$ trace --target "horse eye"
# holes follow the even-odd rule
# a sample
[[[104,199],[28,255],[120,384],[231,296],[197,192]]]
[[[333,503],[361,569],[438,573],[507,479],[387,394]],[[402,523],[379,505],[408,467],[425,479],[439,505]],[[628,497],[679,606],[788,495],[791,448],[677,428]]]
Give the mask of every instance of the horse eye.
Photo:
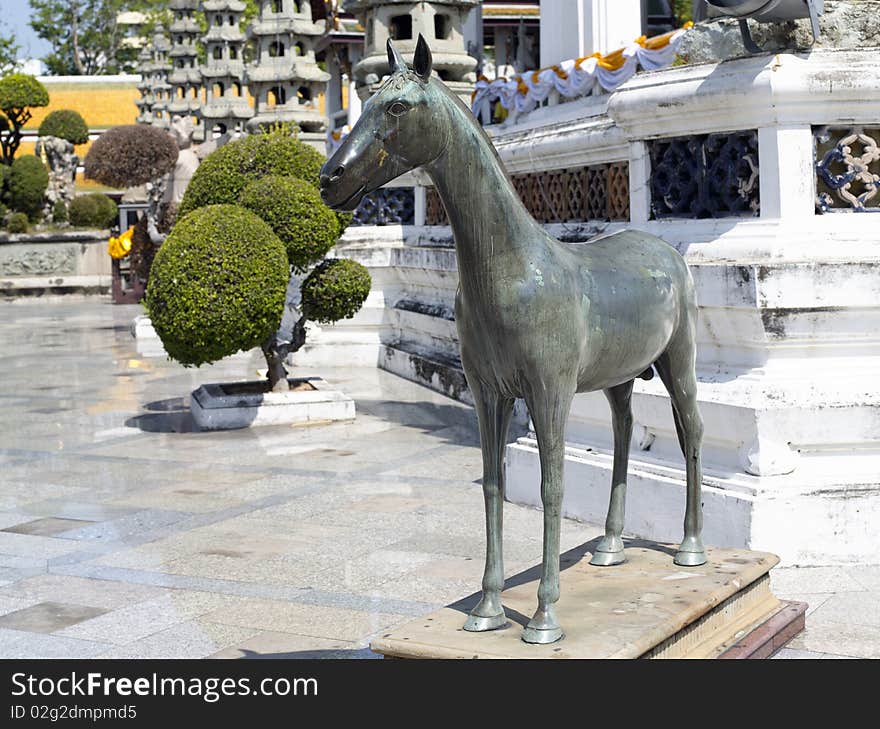
[[[408,106],[402,102],[398,101],[394,101],[388,108],[387,112],[393,116],[398,117],[404,114],[408,110]]]

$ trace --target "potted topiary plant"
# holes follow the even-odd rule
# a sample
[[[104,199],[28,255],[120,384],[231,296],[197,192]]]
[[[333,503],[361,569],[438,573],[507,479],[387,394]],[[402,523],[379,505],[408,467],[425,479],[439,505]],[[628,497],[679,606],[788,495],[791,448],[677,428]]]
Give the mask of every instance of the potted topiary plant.
[[[329,323],[353,316],[366,300],[371,283],[368,271],[357,262],[341,259],[325,259],[339,237],[345,221],[324,205],[314,184],[322,157],[282,129],[230,142],[207,157],[196,171],[181,203],[178,221],[154,258],[145,303],[154,328],[168,355],[186,366],[212,362],[243,349],[260,346],[267,363],[266,381],[204,386],[192,394],[192,413],[202,427],[232,427],[267,422],[296,422],[354,417],[354,403],[318,378],[288,378],[283,360],[306,342],[306,320]],[[264,264],[273,270],[243,274],[235,262],[252,234],[253,220],[260,221],[282,253],[282,275],[276,275],[277,255],[265,253]],[[270,294],[280,302],[277,311],[250,314],[261,327],[246,327],[239,311],[245,303]],[[221,218],[238,221],[229,227]]]

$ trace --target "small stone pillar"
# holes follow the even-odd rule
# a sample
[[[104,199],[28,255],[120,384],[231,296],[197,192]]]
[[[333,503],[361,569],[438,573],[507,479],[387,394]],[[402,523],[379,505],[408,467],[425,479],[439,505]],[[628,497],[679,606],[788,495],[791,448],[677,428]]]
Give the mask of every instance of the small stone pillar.
[[[353,68],[358,94],[363,101],[374,93],[381,79],[389,73],[385,41],[390,37],[398,50],[408,61],[412,59],[419,34],[424,36],[432,52],[434,72],[468,105],[475,81],[477,60],[468,54],[463,33],[463,27],[471,11],[480,12],[478,0],[428,0],[416,3],[400,3],[393,0],[348,0],[343,4],[346,10],[357,15],[365,30],[364,56]]]

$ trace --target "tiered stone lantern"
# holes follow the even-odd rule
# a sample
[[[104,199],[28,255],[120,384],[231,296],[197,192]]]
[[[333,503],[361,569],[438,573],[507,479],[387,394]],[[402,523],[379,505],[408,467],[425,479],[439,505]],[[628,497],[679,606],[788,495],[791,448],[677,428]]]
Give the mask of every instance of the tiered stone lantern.
[[[411,61],[419,34],[423,35],[431,48],[434,72],[458,95],[469,105],[475,77],[476,59],[467,54],[463,26],[472,10],[479,12],[479,0],[428,0],[416,3],[402,3],[395,0],[345,0],[344,5],[346,10],[356,15],[365,29],[363,58],[353,68],[359,97],[364,100],[374,93],[383,76],[389,73],[386,44],[389,37],[393,40],[397,49],[407,60]]]
[[[222,133],[234,134],[243,130],[245,122],[252,117],[253,113],[247,98],[243,55],[246,38],[240,27],[241,18],[247,5],[241,0],[204,0],[202,6],[208,25],[208,31],[203,37],[207,58],[200,69],[206,90],[206,102],[201,111],[207,140],[215,129]]]
[[[301,131],[300,138],[323,152],[325,139],[326,119],[319,106],[318,99],[325,89],[330,76],[318,67],[315,58],[315,42],[323,33],[323,22],[313,22],[309,0],[261,0],[259,18],[250,26],[250,34],[255,41],[256,61],[247,68],[247,80],[255,101],[255,115],[248,123],[248,130],[255,131],[279,123],[297,124]]]
[[[196,129],[195,137],[200,138],[203,131],[200,124],[202,106],[200,96],[202,77],[197,58],[197,39],[202,33],[194,14],[199,9],[199,0],[169,0],[169,9],[174,13],[174,19],[170,27],[172,46],[169,55],[172,62],[172,68],[168,78],[171,89],[171,99],[168,104],[168,111],[171,117],[191,116]]]

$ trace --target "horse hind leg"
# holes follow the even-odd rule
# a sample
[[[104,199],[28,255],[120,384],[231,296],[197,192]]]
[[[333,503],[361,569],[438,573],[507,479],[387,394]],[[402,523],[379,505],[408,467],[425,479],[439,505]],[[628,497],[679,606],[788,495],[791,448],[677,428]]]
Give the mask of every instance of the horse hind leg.
[[[687,492],[684,525],[684,538],[674,559],[675,564],[683,566],[697,566],[705,563],[707,559],[701,537],[702,523],[701,485],[702,481],[701,452],[703,425],[697,403],[697,385],[695,371],[695,345],[692,327],[682,327],[667,349],[654,364],[671,398],[677,434],[686,463]]]
[[[609,566],[625,562],[622,534],[624,522],[626,487],[629,450],[633,425],[631,406],[631,397],[634,383],[632,380],[604,391],[611,407],[614,442],[614,452],[610,501],[605,526],[605,535],[599,543],[590,561],[591,566]]]

